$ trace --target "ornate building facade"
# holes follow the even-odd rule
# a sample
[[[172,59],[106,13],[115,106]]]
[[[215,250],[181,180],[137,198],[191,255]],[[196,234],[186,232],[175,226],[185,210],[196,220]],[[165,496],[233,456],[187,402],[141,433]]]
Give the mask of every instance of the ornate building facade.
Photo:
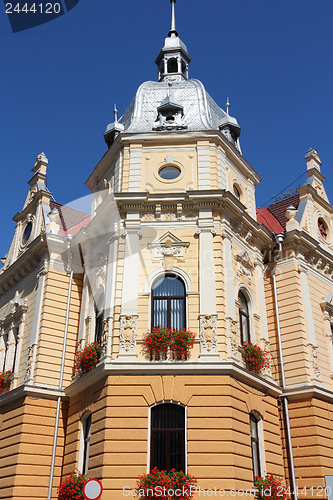
[[[261,178],[241,154],[239,123],[216,104],[199,80],[189,79],[190,57],[176,30],[173,0],[171,29],[157,58],[158,81],[142,83],[124,115],[109,125],[104,134],[107,150],[86,182],[92,193],[91,215],[55,203],[46,185],[48,159],[43,152],[37,157],[23,210],[15,215],[15,234],[0,271],[0,368],[13,373],[9,390],[0,396],[0,499],[56,499],[60,479],[75,470],[102,480],[105,498],[120,500],[136,485],[137,477],[152,467],[185,469],[196,477],[202,490],[251,490],[255,475],[275,474],[297,496],[297,488],[306,498],[327,497],[325,487],[333,473],[333,209],[326,195],[318,152],[311,149],[306,153],[307,181],[292,198],[285,199],[264,209],[256,209],[255,190]],[[190,357],[176,360],[169,349],[164,353],[146,353],[143,341],[144,333],[162,325],[196,333]],[[74,370],[74,353],[95,340],[101,345],[100,360],[94,369],[80,377]],[[257,344],[268,353],[268,363],[260,376],[247,368],[244,343]]]

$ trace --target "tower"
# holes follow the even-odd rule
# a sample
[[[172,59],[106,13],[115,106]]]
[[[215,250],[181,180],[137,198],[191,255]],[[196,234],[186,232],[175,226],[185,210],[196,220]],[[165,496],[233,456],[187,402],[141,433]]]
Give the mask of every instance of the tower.
[[[225,111],[213,100],[199,80],[189,78],[190,57],[176,30],[175,0],[171,0],[171,28],[156,62],[159,72],[157,81],[142,83],[125,113],[108,125],[104,134],[107,149],[86,182],[92,194],[91,215],[58,204],[46,186],[48,160],[43,153],[37,157],[24,208],[15,217],[17,227],[0,275],[0,362],[4,371],[12,371],[8,386],[0,397],[2,459],[0,488],[3,498],[56,498],[56,489],[63,477],[75,471],[102,480],[105,496],[117,500],[132,495],[138,477],[153,468],[182,470],[197,477],[200,488],[232,496],[231,490],[252,490],[255,476],[276,475],[284,485],[306,489],[306,497],[316,497],[330,474],[332,441],[329,431],[333,408],[332,287],[332,209],[325,191],[318,153],[312,149],[306,153],[308,180],[292,198],[286,198],[263,209],[256,209],[255,188],[262,179],[241,153],[239,123]],[[258,351],[266,361],[261,367],[255,361]],[[31,482],[31,468],[40,480],[38,485]],[[79,364],[83,352],[87,353],[86,365]]]

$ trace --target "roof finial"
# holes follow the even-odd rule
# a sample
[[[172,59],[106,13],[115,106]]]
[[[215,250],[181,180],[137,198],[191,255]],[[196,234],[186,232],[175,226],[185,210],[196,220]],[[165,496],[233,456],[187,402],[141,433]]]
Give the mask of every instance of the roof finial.
[[[227,111],[227,115],[229,115],[229,110],[230,106],[229,97],[227,97],[227,101],[226,105]]]
[[[178,36],[178,32],[176,31],[175,12],[175,6],[176,0],[170,0],[170,1],[172,5],[172,10],[171,27],[168,36],[171,37],[176,37]]]
[[[114,110],[115,120],[116,124],[118,121],[118,119],[117,114],[118,116],[118,111],[115,103],[114,106]]]

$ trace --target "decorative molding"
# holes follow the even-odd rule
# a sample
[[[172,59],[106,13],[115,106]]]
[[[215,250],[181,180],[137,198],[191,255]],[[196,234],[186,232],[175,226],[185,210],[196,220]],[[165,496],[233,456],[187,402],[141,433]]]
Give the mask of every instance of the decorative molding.
[[[205,354],[218,353],[217,336],[217,314],[213,314],[211,315],[199,315],[200,325],[200,343],[201,353]]]
[[[310,362],[313,375],[314,378],[320,381],[321,372],[320,371],[319,360],[318,351],[318,347],[310,343],[309,342],[308,346],[310,357]]]
[[[29,346],[29,347],[27,360],[25,378],[24,376],[24,381],[32,380],[33,376],[33,369],[36,352],[37,344],[33,344]]]
[[[137,321],[138,315],[120,315],[120,338],[119,353],[126,354],[136,354],[137,329]]]
[[[238,268],[237,275],[240,277],[245,275],[246,276],[250,279],[251,279],[255,268],[254,267],[253,263],[247,251],[243,251],[243,252],[235,256],[236,263],[237,261],[238,263]]]

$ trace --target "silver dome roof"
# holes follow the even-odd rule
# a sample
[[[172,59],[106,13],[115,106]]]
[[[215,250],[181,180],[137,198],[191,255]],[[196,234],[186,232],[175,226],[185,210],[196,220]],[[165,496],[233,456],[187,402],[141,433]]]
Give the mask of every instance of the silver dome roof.
[[[124,133],[143,133],[152,132],[153,128],[158,116],[158,109],[162,102],[170,95],[172,99],[178,101],[183,108],[184,114],[183,118],[188,131],[211,130],[219,130],[219,127],[227,115],[215,102],[205,89],[203,84],[198,79],[190,79],[172,83],[171,87],[169,82],[157,82],[149,81],[142,84],[138,89],[135,97],[119,121],[124,125]]]

